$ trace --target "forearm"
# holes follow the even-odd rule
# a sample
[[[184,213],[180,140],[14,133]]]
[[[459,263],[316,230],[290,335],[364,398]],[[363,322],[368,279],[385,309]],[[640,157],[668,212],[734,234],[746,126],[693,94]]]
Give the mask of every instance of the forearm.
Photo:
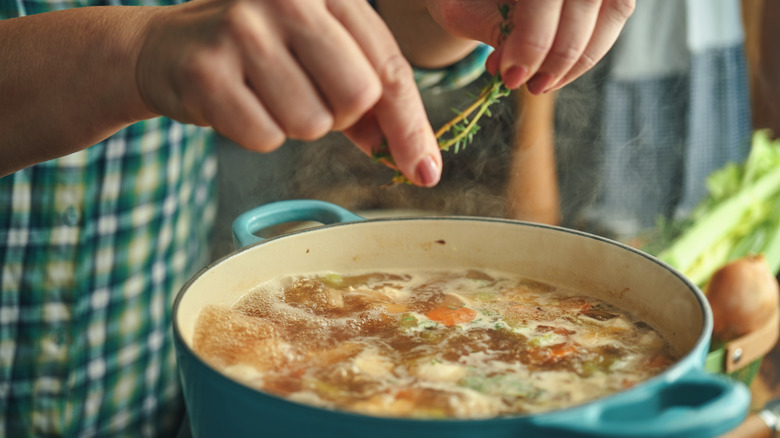
[[[0,177],[38,162],[65,155],[87,147],[104,139],[120,129],[136,121],[153,116],[139,96],[135,80],[135,66],[144,24],[154,8],[124,7],[94,7],[47,13],[0,21],[0,97]]]
[[[437,68],[446,66],[456,62],[470,53],[478,45],[476,41],[455,37],[442,28],[432,17],[428,11],[425,0],[376,0],[378,10],[394,34],[404,54],[413,65],[423,68]]]

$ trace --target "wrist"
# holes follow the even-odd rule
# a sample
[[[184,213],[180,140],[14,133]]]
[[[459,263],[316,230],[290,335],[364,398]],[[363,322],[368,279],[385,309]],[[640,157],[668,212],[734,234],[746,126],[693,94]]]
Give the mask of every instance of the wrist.
[[[145,6],[143,7],[128,7],[123,13],[124,17],[120,17],[123,21],[126,30],[124,34],[119,40],[116,49],[117,65],[124,70],[116,73],[123,76],[122,82],[127,85],[122,88],[127,91],[121,100],[125,103],[122,107],[126,109],[126,118],[131,123],[161,115],[152,108],[144,97],[139,80],[139,64],[143,47],[150,43],[149,39],[155,26],[161,26],[159,19],[170,6]]]

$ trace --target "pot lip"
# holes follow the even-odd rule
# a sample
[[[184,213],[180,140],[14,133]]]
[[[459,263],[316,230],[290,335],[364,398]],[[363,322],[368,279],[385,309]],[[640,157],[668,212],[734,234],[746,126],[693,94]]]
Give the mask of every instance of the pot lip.
[[[175,343],[202,367],[209,369],[224,383],[236,388],[276,400],[303,410],[314,412],[327,412],[332,415],[378,421],[406,422],[417,424],[422,422],[479,424],[479,422],[512,421],[520,419],[549,417],[583,409],[602,403],[604,400],[630,396],[638,391],[678,379],[693,368],[703,369],[706,351],[710,344],[713,319],[711,309],[703,292],[690,280],[666,262],[650,254],[628,245],[605,237],[582,231],[559,226],[503,218],[468,216],[417,216],[409,217],[375,218],[352,222],[345,222],[323,225],[292,231],[245,246],[219,258],[206,266],[186,281],[177,294],[173,302],[171,319]],[[546,229],[584,237],[621,248],[637,255],[664,268],[680,280],[696,298],[702,313],[702,327],[694,346],[662,373],[645,380],[630,388],[602,397],[572,406],[545,412],[476,419],[422,419],[373,416],[312,406],[290,400],[253,388],[227,376],[217,370],[196,354],[184,339],[178,324],[178,308],[189,287],[205,273],[217,266],[243,254],[250,249],[297,235],[315,232],[325,232],[330,228],[362,225],[381,222],[426,221],[472,221],[496,223]]]

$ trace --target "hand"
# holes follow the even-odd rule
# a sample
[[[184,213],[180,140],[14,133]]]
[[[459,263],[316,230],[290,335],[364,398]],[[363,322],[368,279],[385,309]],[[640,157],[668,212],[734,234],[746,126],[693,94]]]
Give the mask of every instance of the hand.
[[[369,153],[385,139],[398,169],[417,185],[432,186],[438,182],[442,165],[440,153],[409,65],[384,22],[364,0],[197,0],[184,4],[162,8],[151,22],[138,58],[137,77],[139,92],[151,111],[185,122],[210,126],[245,148],[266,152],[276,149],[288,138],[314,141],[332,130],[342,130],[364,152]]]
[[[558,89],[569,83],[591,68],[604,56],[614,43],[635,6],[634,0],[427,0],[429,10],[435,19],[449,32],[462,37],[480,40],[497,48],[488,59],[486,67],[492,74],[500,73],[503,81],[510,88],[517,88],[525,82],[529,91],[535,94]],[[500,4],[510,6],[507,24],[512,28],[508,36],[501,34],[500,27],[503,19],[499,11]]]

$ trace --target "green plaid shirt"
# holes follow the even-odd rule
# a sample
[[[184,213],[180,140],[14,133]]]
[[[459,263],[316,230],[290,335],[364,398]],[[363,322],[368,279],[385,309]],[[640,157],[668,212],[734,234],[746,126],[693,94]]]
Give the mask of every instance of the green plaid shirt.
[[[171,334],[171,303],[178,288],[208,260],[207,244],[215,212],[213,182],[216,170],[211,131],[158,118],[131,126],[106,141],[78,153],[28,168],[0,180],[0,437],[53,436],[102,436],[109,437],[174,436],[181,423],[183,412]]]
[[[171,304],[181,285],[208,261],[208,242],[215,214],[215,183],[216,166],[211,130],[157,118],[126,128],[104,142],[77,153],[25,169],[0,179],[0,437],[53,436],[106,436],[111,437],[174,436],[181,423],[184,410],[175,363],[171,331]],[[442,71],[416,71],[416,76],[422,88],[459,85],[480,75],[488,50],[482,48],[462,63]],[[120,2],[93,0],[0,0],[0,19],[74,7]],[[154,0],[137,0],[134,4],[159,3]]]

